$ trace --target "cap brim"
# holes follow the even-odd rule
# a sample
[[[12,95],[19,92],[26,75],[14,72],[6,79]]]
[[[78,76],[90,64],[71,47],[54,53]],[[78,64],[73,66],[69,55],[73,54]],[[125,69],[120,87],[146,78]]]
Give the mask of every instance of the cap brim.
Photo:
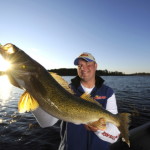
[[[78,63],[79,59],[83,59],[88,62],[90,62],[94,61],[88,58],[80,57],[81,58],[76,58],[74,62],[74,65],[78,65]]]

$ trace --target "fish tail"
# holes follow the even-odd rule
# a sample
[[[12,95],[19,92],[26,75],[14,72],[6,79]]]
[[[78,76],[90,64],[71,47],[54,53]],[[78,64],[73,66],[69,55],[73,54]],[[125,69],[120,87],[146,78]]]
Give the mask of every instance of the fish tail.
[[[130,120],[130,114],[128,113],[120,113],[122,114],[118,114],[120,122],[120,126],[118,127],[121,133],[122,139],[123,141],[127,143],[130,148],[129,134],[129,129],[128,131]]]

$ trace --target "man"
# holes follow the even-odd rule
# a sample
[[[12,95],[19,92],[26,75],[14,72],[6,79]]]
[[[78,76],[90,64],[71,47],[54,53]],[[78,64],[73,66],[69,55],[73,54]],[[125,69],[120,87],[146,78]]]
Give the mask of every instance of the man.
[[[104,119],[100,118],[99,122],[100,126],[100,128],[98,128],[91,126],[80,124],[82,125],[75,125],[75,124],[62,121],[61,126],[61,143],[59,147],[59,150],[109,150],[109,143],[113,143],[116,142],[119,137],[120,132],[117,127],[110,123],[106,124]],[[96,75],[97,65],[95,58],[89,53],[82,53],[80,56],[75,59],[74,64],[78,66],[77,70],[78,74],[75,78],[71,80],[71,84],[70,85],[76,96],[80,96],[84,93],[90,94],[92,98],[98,102],[107,110],[114,114],[118,113],[117,108],[116,102],[115,95],[112,89],[109,87],[103,84],[104,80],[100,77]],[[45,127],[53,125],[58,120],[45,112],[41,109],[36,109],[33,113],[42,127]]]

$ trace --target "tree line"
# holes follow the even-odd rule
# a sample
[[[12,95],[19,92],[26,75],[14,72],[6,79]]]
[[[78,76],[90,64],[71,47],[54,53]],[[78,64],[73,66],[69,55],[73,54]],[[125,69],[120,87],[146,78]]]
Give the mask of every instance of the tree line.
[[[128,74],[122,73],[124,72],[114,71],[109,71],[106,69],[104,70],[98,70],[96,71],[97,75],[102,76],[134,76],[138,75],[141,76],[150,76],[150,73],[143,72]],[[47,71],[52,72],[54,72],[62,76],[76,76],[77,74],[77,69],[75,68],[61,68],[57,69],[52,69]]]
[[[58,69],[52,69],[47,71],[52,72],[54,72],[62,76],[76,76],[77,74],[77,69],[75,68],[62,68]],[[97,70],[96,73],[97,75],[102,76],[109,76],[107,75],[111,76],[109,75],[114,76],[121,76],[126,75],[124,73],[116,71],[108,71],[107,69],[105,70]]]

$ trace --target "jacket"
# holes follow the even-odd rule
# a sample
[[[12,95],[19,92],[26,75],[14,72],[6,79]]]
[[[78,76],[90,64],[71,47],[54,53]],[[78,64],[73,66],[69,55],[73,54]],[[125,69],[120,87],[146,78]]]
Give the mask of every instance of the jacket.
[[[109,143],[101,139],[93,132],[86,129],[85,128],[83,124],[79,125],[75,125],[75,124],[62,121],[61,126],[61,143],[59,149],[60,150],[109,150]],[[96,77],[96,83],[94,88],[90,94],[91,96],[92,97],[97,101],[105,108],[106,108],[106,106],[108,98],[112,96],[114,92],[113,91],[111,88],[103,84],[104,82],[104,81],[101,77],[97,76]],[[80,79],[77,75],[75,78],[71,80],[71,84],[70,85],[74,92],[76,96],[80,96],[85,92],[80,84]]]

